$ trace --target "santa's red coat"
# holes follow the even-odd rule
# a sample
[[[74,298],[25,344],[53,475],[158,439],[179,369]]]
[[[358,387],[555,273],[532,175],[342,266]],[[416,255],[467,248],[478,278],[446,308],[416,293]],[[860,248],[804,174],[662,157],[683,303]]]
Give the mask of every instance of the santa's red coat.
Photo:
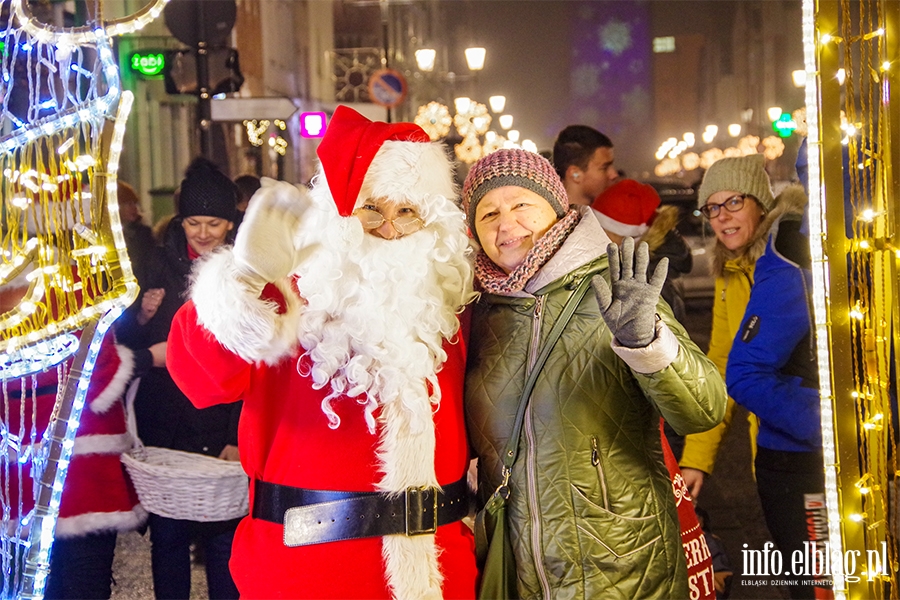
[[[198,408],[244,399],[239,429],[239,447],[242,465],[251,479],[251,506],[254,479],[303,488],[343,491],[374,491],[381,475],[376,458],[378,435],[368,432],[364,418],[364,407],[351,398],[338,398],[332,404],[342,422],[332,430],[320,405],[328,390],[313,390],[310,379],[298,373],[299,352],[273,366],[261,363],[251,364],[222,347],[198,321],[194,304],[188,301],[174,318],[168,343],[167,364],[172,377]],[[290,548],[282,544],[283,526],[246,516],[236,531],[230,569],[243,598],[390,598],[383,555],[382,538],[367,538]],[[445,486],[465,476],[468,460],[462,401],[465,360],[463,343],[443,344],[448,358],[438,376],[442,400],[434,414],[437,448],[433,458],[438,482]],[[439,527],[435,537],[444,598],[474,598],[476,574],[473,537],[465,524],[458,522]]]

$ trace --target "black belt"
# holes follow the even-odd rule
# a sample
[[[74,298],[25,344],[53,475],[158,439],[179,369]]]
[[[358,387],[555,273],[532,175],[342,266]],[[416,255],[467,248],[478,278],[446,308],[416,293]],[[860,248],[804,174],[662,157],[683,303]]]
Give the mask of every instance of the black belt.
[[[461,520],[469,513],[469,495],[466,477],[443,487],[443,492],[431,487],[409,488],[402,493],[390,495],[378,492],[347,492],[304,489],[255,480],[252,517],[284,525],[284,542],[286,546],[300,546],[358,538],[400,534],[411,536],[435,532],[438,526]]]

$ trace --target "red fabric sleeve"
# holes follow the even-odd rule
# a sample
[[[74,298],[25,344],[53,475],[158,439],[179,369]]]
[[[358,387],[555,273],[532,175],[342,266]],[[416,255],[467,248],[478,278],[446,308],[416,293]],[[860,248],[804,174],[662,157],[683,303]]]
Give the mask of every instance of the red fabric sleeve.
[[[174,316],[168,339],[166,363],[169,372],[175,382],[197,408],[204,408],[218,404],[234,402],[242,398],[249,384],[252,365],[224,348],[198,321],[196,310],[192,301],[187,301]]]

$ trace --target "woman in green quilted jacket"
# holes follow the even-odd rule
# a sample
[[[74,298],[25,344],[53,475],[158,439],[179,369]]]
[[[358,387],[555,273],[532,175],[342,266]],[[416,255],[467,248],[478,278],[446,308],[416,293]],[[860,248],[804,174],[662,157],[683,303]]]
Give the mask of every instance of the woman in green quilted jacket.
[[[570,207],[565,192],[550,163],[538,155],[522,150],[500,150],[478,161],[467,175],[462,194],[471,232],[481,247],[476,259],[476,277],[482,293],[472,312],[465,399],[470,441],[479,461],[479,496],[483,503],[502,482],[502,461],[527,376],[565,304],[585,278],[590,278],[595,293],[584,295],[545,362],[528,402],[509,483],[508,523],[516,561],[518,594],[523,598],[628,598],[688,598],[689,591],[677,513],[661,447],[659,419],[662,415],[681,435],[706,430],[721,422],[727,401],[724,385],[715,365],[695,346],[659,295],[666,271],[665,258],[648,279],[646,244],[636,250],[630,237],[607,259],[608,238],[589,207]]]

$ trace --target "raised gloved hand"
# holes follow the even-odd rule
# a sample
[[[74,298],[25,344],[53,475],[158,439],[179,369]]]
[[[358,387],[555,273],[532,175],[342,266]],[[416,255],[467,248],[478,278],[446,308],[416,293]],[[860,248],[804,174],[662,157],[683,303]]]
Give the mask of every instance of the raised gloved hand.
[[[252,197],[236,238],[233,251],[234,258],[242,279],[254,292],[259,293],[267,283],[276,281],[289,275],[298,263],[299,254],[294,238],[305,212],[311,203],[306,191],[288,183],[262,177],[261,187]]]
[[[649,282],[646,277],[649,263],[649,250],[646,243],[641,243],[635,253],[633,238],[625,237],[621,249],[614,244],[610,243],[607,250],[609,261],[611,288],[600,275],[592,277],[592,285],[604,320],[620,345],[631,348],[641,348],[651,344],[655,335],[656,307],[667,274],[668,258],[661,258]]]

